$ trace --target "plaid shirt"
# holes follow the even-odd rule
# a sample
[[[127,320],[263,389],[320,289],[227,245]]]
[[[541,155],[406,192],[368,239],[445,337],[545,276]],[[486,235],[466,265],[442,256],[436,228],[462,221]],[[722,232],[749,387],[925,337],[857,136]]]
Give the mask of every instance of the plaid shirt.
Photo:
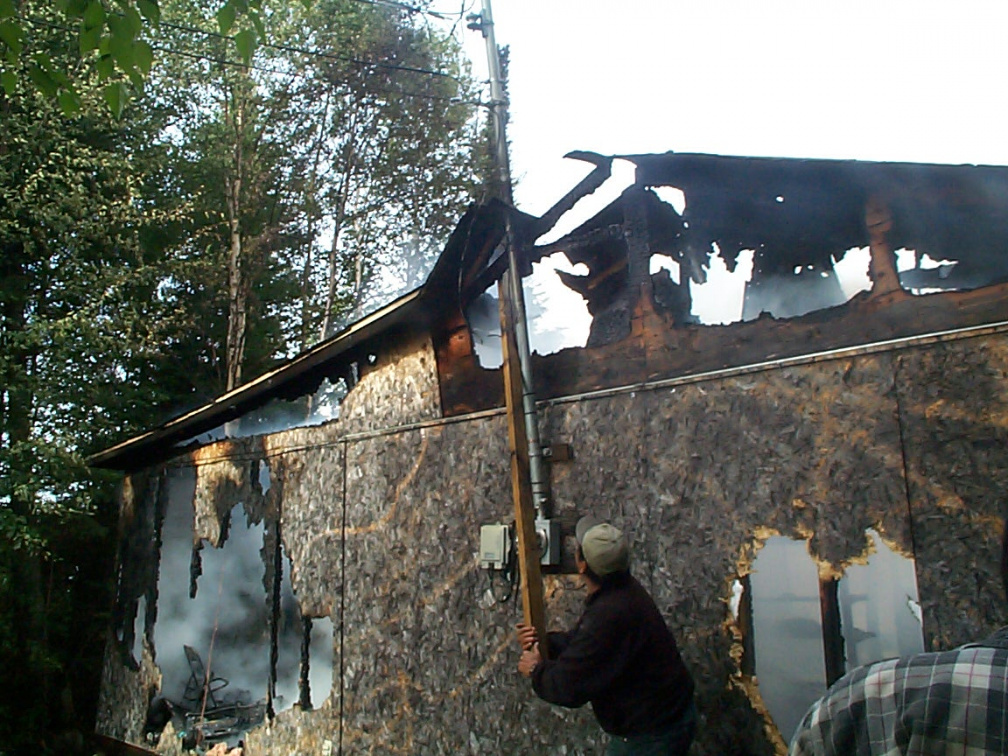
[[[815,703],[802,720],[790,744],[789,756],[979,756],[1008,754],[1008,626],[981,643],[968,645],[946,652],[928,653],[876,663],[855,669],[832,686],[825,696]]]

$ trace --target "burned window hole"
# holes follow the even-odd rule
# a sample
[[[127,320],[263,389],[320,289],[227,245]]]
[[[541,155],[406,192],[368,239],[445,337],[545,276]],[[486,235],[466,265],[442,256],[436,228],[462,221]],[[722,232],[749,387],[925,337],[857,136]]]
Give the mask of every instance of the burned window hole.
[[[280,560],[284,569],[281,577],[280,602],[277,624],[277,659],[275,697],[275,707],[278,711],[287,709],[298,703],[302,709],[316,708],[329,697],[332,685],[333,665],[333,622],[327,617],[315,619],[303,617],[291,581],[292,562],[285,557]]]
[[[742,674],[754,675],[762,701],[787,742],[808,706],[839,676],[855,667],[878,660],[923,651],[923,636],[913,560],[889,548],[878,532],[869,528],[865,553],[838,579],[822,578],[805,542],[771,536],[758,553],[750,574],[734,582],[728,604],[742,635]]]
[[[353,363],[348,374],[354,376],[350,382],[343,376],[334,379],[324,378],[316,391],[293,400],[274,399],[258,409],[245,413],[239,420],[224,423],[211,430],[194,437],[189,437],[177,444],[176,448],[183,448],[195,442],[202,445],[225,439],[233,439],[273,433],[296,428],[313,426],[339,419],[342,402],[356,383],[357,364]]]
[[[677,285],[681,285],[681,269],[680,264],[671,257],[663,254],[655,254],[651,256],[649,263],[649,272],[652,276],[662,270],[667,270],[669,273],[673,282]]]
[[[137,603],[137,609],[134,621],[132,655],[134,660],[140,663],[143,657],[143,641],[145,629],[147,610],[147,601],[145,596],[140,596]]]
[[[583,297],[564,284],[557,270],[569,276],[582,277],[588,275],[588,268],[583,264],[572,265],[561,251],[532,264],[532,274],[523,280],[523,284],[530,351],[543,355],[551,354],[566,348],[586,346],[592,319]],[[471,303],[466,312],[474,350],[481,366],[487,369],[498,368],[502,362],[499,303],[495,284]]]
[[[657,185],[650,188],[663,202],[669,204],[681,216],[685,213],[687,202],[685,193],[680,189],[676,187],[667,185]],[[688,223],[683,225],[688,226]]]
[[[258,475],[257,479],[260,491],[264,495],[268,493],[271,487],[271,474],[268,460],[262,459],[258,463]]]

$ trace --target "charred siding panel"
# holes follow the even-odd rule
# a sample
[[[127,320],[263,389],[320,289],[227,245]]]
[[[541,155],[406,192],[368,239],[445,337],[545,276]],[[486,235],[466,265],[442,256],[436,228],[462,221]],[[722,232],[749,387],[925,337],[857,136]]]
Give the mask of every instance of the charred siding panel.
[[[595,511],[625,527],[633,539],[633,570],[652,592],[678,638],[698,684],[698,701],[703,718],[699,739],[705,753],[735,753],[747,743],[748,753],[772,753],[762,720],[744,695],[727,603],[732,579],[747,573],[762,532],[772,531],[798,539],[809,537],[822,571],[837,571],[866,552],[866,528],[879,526],[909,552],[909,535],[890,356],[881,356],[765,373],[755,376],[552,407],[547,414],[551,437],[573,443],[575,462],[553,467],[554,493],[561,506]]]
[[[348,451],[346,550],[347,576],[344,627],[344,715],[343,752],[428,754],[554,752],[564,743],[578,742],[575,732],[591,731],[583,714],[572,717],[581,727],[558,726],[548,706],[529,697],[525,681],[515,678],[513,629],[520,616],[520,602],[495,603],[487,593],[487,575],[477,568],[479,523],[511,519],[505,424],[499,418],[413,432],[350,444]],[[498,581],[493,590],[507,593]]]
[[[996,544],[1008,476],[1004,432],[1008,416],[1008,336],[996,335],[671,387],[548,405],[542,419],[546,439],[572,444],[573,459],[552,465],[555,511],[564,523],[568,556],[575,517],[589,510],[615,519],[634,539],[634,572],[651,589],[697,679],[701,722],[697,754],[774,754],[783,742],[763,713],[757,680],[742,675],[743,632],[728,610],[732,581],[748,573],[758,551],[771,533],[808,540],[821,577],[835,577],[868,554],[867,528],[876,528],[899,553],[916,557],[928,644],[940,648],[979,637],[1006,619],[997,572]],[[307,614],[330,614],[336,624],[334,695],[319,712],[282,711],[271,727],[254,730],[247,741],[261,754],[333,752],[430,753],[598,753],[604,740],[587,710],[568,712],[539,702],[514,670],[513,627],[521,612],[518,602],[493,603],[476,559],[480,523],[512,520],[505,419],[497,415],[363,437],[345,435],[339,422],[216,447],[198,474],[203,510],[220,512],[224,502],[257,502],[268,511],[279,511],[298,598]],[[139,707],[158,674],[151,664],[140,674],[130,670],[111,642],[102,703],[103,731],[135,739]],[[547,613],[551,628],[570,627],[584,595],[570,576],[547,576]],[[397,368],[390,364],[380,385],[394,392]],[[268,491],[254,472],[264,461],[269,467]],[[416,369],[420,361],[409,357],[394,364]]]
[[[339,423],[342,433],[364,432],[439,417],[441,413],[436,363],[430,339],[425,336],[413,336],[391,340],[363,358],[358,367],[361,377],[359,383],[353,387],[341,406]],[[369,361],[373,355],[374,365]]]
[[[917,572],[925,623],[925,637],[929,648],[942,649],[982,638],[1008,620],[997,560],[1001,521],[1008,512],[1008,337],[964,341],[903,354],[897,371],[918,562]]]
[[[303,614],[313,617],[329,616],[338,625],[342,583],[342,545],[345,450],[343,444],[325,439],[328,429],[300,429],[270,436],[266,440],[272,488],[279,500],[282,512],[281,529],[285,553],[289,556],[292,584]],[[329,693],[312,691],[316,705]]]

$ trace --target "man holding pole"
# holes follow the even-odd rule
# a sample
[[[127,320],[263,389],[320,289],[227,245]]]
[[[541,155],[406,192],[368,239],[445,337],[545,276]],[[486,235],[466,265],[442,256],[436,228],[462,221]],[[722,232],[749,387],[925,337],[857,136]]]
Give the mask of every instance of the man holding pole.
[[[541,654],[536,629],[523,623],[518,625],[518,639],[523,651],[517,670],[532,681],[534,692],[545,701],[573,709],[590,702],[600,726],[612,737],[605,753],[609,756],[685,756],[697,728],[693,697],[693,681],[680,656],[675,640],[649,594],[629,572],[629,549],[623,533],[609,524],[585,516],[576,524],[577,551],[575,561],[588,592],[585,610],[572,631],[548,633],[548,660]]]

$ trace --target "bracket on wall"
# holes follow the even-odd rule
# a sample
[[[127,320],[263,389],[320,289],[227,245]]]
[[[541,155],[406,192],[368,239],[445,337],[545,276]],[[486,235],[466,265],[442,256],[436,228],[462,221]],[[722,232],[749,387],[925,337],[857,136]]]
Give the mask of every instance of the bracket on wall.
[[[544,457],[551,462],[567,462],[573,460],[573,455],[572,446],[567,443],[557,443],[544,446],[542,452]]]

